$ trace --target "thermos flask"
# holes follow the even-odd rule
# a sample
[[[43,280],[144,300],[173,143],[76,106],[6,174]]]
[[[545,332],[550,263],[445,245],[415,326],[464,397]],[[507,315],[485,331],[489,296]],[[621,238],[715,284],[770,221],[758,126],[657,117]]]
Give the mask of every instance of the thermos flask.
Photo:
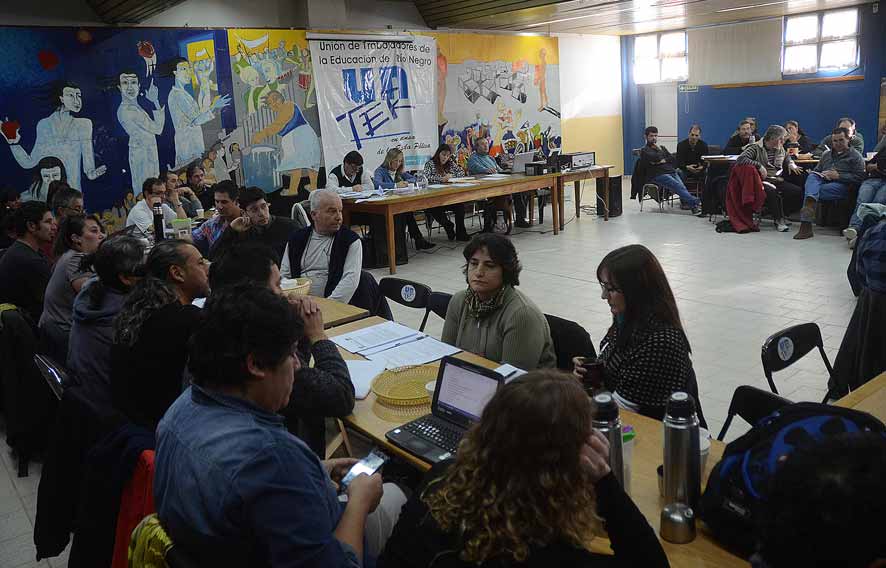
[[[678,543],[690,542],[695,536],[694,515],[697,510],[700,494],[700,456],[699,423],[693,398],[685,392],[675,392],[669,397],[663,422],[664,432],[663,474],[665,505],[661,518],[661,535],[666,540]]]
[[[593,396],[595,407],[592,422],[592,426],[607,438],[610,447],[609,460],[610,468],[624,489],[625,485],[624,473],[622,427],[616,402],[610,392],[602,391]]]

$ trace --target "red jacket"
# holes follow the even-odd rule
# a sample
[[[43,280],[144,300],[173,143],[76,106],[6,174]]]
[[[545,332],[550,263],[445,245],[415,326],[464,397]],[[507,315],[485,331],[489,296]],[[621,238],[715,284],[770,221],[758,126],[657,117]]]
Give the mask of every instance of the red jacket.
[[[762,183],[762,179],[759,172],[755,166],[747,164],[734,166],[729,177],[726,195],[726,207],[730,222],[736,232],[741,233],[757,230],[753,223],[753,212],[759,213],[762,209],[766,196]]]
[[[153,493],[154,459],[155,454],[154,450],[145,450],[141,454],[132,476],[123,491],[117,522],[112,568],[126,568],[128,564],[128,552],[131,534],[138,523],[145,517],[155,512]]]

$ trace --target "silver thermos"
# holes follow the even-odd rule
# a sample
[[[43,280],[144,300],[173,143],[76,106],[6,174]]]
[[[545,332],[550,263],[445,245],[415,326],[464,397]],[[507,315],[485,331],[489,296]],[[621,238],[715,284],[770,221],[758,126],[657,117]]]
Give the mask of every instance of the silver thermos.
[[[592,426],[607,438],[610,447],[609,458],[610,468],[624,489],[625,485],[624,474],[622,428],[617,405],[611,393],[603,391],[594,395],[593,399],[595,407],[592,422]]]
[[[663,480],[665,506],[661,516],[661,536],[666,540],[677,543],[691,542],[695,537],[695,514],[699,503],[701,478],[700,459],[699,423],[693,398],[685,392],[675,392],[669,397],[663,422],[664,428]]]

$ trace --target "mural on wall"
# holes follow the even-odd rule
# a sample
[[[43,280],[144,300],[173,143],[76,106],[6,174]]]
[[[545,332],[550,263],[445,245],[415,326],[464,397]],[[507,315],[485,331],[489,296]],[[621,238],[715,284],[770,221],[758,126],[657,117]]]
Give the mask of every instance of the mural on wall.
[[[558,46],[557,38],[469,34],[430,34],[437,39],[436,69],[437,73],[438,125],[441,140],[455,147],[457,158],[463,166],[473,149],[473,141],[479,136],[490,141],[490,153],[494,156],[502,153],[513,154],[536,150],[546,155],[561,146]]]
[[[0,68],[0,126],[5,144],[0,140],[0,167],[5,174],[2,183],[23,191],[23,199],[46,199],[49,182],[60,179],[83,191],[88,210],[100,213],[111,231],[123,226],[126,214],[139,196],[144,179],[186,167],[190,162],[211,157],[217,141],[237,126],[231,102],[230,68],[215,63],[229,58],[225,30],[209,30],[130,28],[0,28],[0,47],[5,54],[5,65]]]
[[[322,163],[322,151],[319,137],[320,129],[311,59],[305,32],[301,30],[234,29],[228,31],[228,44],[231,49],[230,60],[238,128],[231,133],[227,145],[229,158],[238,153],[237,175],[242,178],[242,184],[277,188],[283,185],[283,175],[290,176],[290,185],[284,189],[284,195],[296,192],[300,178],[308,176],[310,187],[317,187],[317,176]]]

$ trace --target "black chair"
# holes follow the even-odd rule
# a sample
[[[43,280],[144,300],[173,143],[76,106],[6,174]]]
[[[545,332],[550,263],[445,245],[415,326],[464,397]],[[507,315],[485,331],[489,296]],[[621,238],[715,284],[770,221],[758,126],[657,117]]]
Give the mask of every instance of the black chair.
[[[578,356],[596,358],[596,352],[589,333],[581,326],[575,322],[551,315],[545,314],[550,330],[557,361],[557,367],[562,370],[572,371],[573,367],[572,358]]]
[[[34,357],[34,362],[49,387],[59,402],[62,397],[65,388],[69,382],[69,376],[67,370],[52,359],[47,355],[37,353]]]
[[[750,425],[755,426],[760,420],[792,402],[780,396],[752,386],[743,385],[736,388],[731,401],[726,420],[717,438],[719,441],[723,441],[734,416],[738,415]]]
[[[764,372],[772,392],[778,394],[772,375],[775,372],[780,371],[790,366],[810,352],[813,348],[817,347],[827,369],[829,379],[833,374],[833,369],[823,347],[823,342],[820,329],[816,323],[804,323],[784,329],[768,337],[762,346],[761,357]],[[830,397],[829,391],[821,402],[825,403]]]
[[[442,292],[432,292],[428,299],[427,311],[435,313],[440,318],[445,320],[449,304],[453,294]],[[427,318],[427,313],[425,317]]]
[[[408,280],[390,277],[384,277],[379,282],[379,289],[383,298],[387,298],[402,305],[413,308],[422,309],[426,311],[418,331],[423,331],[425,327],[428,317],[428,302],[432,292],[430,288],[423,284]]]

